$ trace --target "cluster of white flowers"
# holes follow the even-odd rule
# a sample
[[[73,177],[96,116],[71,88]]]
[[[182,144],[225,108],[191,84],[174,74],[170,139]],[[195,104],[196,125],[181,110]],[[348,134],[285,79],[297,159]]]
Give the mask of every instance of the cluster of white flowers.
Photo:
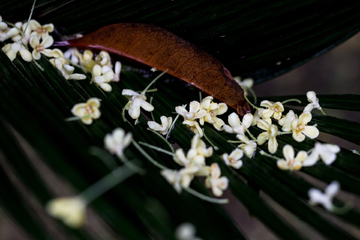
[[[184,118],[183,124],[189,127],[194,133],[199,134],[201,138],[204,134],[200,125],[204,125],[205,121],[213,125],[215,129],[219,130],[219,131],[223,130],[223,127],[225,124],[223,120],[217,117],[217,115],[221,115],[225,113],[228,109],[227,105],[224,103],[220,103],[220,104],[213,102],[213,96],[207,96],[200,102],[196,101],[192,101],[190,104],[189,111],[186,110],[184,106],[178,106],[175,108],[176,112]],[[199,122],[195,121],[199,119]]]
[[[221,177],[221,171],[217,163],[213,163],[211,166],[207,166],[204,158],[211,157],[213,153],[213,147],[206,148],[206,144],[201,140],[199,135],[197,134],[191,139],[191,147],[186,154],[182,148],[177,149],[174,156],[173,160],[184,168],[178,170],[174,170],[166,169],[161,171],[161,173],[167,180],[171,184],[172,184],[176,191],[180,193],[183,188],[188,188],[191,182],[195,176],[206,176],[206,187],[211,188],[214,195],[217,196],[221,196],[224,190],[227,189],[228,184],[228,180],[225,176]]]

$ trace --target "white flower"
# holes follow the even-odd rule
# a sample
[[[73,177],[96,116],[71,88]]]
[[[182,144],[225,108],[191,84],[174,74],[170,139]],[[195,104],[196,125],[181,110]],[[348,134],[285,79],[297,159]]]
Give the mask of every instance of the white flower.
[[[258,144],[261,145],[265,143],[268,139],[268,149],[270,153],[274,154],[277,150],[278,144],[276,138],[278,131],[278,129],[276,125],[271,124],[271,119],[267,119],[270,121],[260,120],[259,119],[257,126],[262,129],[266,131],[258,135],[257,140]]]
[[[1,42],[6,40],[8,38],[7,35],[8,30],[8,26],[4,21],[3,23],[2,18],[0,15],[0,40]]]
[[[294,110],[290,110],[285,117],[284,117],[278,121],[279,125],[282,126],[282,131],[287,132],[292,130],[291,126],[291,122],[295,119],[297,118],[293,111]]]
[[[205,157],[202,155],[200,155],[198,154],[196,149],[191,149],[187,152],[186,157],[183,149],[180,148],[175,151],[175,154],[173,158],[175,162],[182,166],[188,167],[192,165],[195,165],[201,167],[199,168],[205,167]]]
[[[201,239],[195,236],[196,229],[195,228],[193,224],[189,223],[183,223],[177,227],[175,235],[177,240],[201,240]]]
[[[196,101],[192,101],[190,104],[189,111],[188,111],[182,106],[177,106],[175,109],[178,114],[182,116],[183,116],[184,120],[190,120],[192,121],[196,119],[199,119],[205,116],[207,112],[205,109],[202,109],[200,103]]]
[[[98,86],[104,90],[104,91],[109,92],[113,89],[112,88],[109,83],[111,81],[112,81],[114,74],[111,68],[107,67],[108,66],[101,67],[100,65],[96,64],[95,64],[92,71],[93,79],[93,80]]]
[[[235,113],[231,113],[228,117],[228,121],[229,125],[224,125],[223,127],[225,131],[229,133],[244,134],[247,129],[251,126],[253,119],[253,115],[250,113],[245,114],[243,117],[242,123],[240,120],[238,115],[234,112]]]
[[[120,80],[120,78],[121,66],[122,66],[120,62],[118,60],[115,64],[114,75],[112,81],[117,82],[121,81]]]
[[[212,147],[206,148],[206,145],[204,141],[202,141],[200,135],[197,134],[192,138],[191,143],[191,149],[195,149],[197,154],[206,157],[211,157],[213,153],[213,149]]]
[[[328,185],[323,193],[318,189],[313,188],[309,189],[308,193],[309,199],[309,203],[312,205],[321,204],[326,209],[330,211],[331,211],[334,206],[333,205],[332,201],[335,195],[339,192],[340,188],[340,186],[338,182],[337,181],[333,181]]]
[[[314,148],[311,153],[305,161],[304,160],[303,166],[311,166],[315,165],[318,159],[321,158],[326,165],[329,165],[333,163],[336,159],[336,153],[340,152],[340,147],[336,145],[330,144],[322,144],[317,142]]]
[[[30,44],[33,49],[32,55],[35,60],[39,60],[41,56],[40,53],[43,54],[48,57],[52,57],[53,53],[53,51],[49,49],[45,49],[51,46],[54,42],[53,38],[50,36],[45,37],[40,44],[39,39],[37,36],[32,36],[30,39]]]
[[[304,112],[310,112],[315,108],[319,109],[320,110],[322,109],[320,105],[319,104],[319,100],[316,96],[316,93],[313,91],[308,91],[307,94],[308,101],[311,102],[304,108]]]
[[[32,61],[32,56],[30,52],[21,44],[16,42],[17,43],[10,44],[6,44],[2,49],[2,50],[9,58],[12,62],[16,57],[17,53],[21,53],[20,54],[23,59],[24,60],[28,62]]]
[[[80,120],[85,124],[90,125],[93,121],[93,119],[97,119],[101,116],[101,112],[99,110],[100,104],[100,100],[97,98],[91,98],[85,103],[83,103],[75,104],[71,111],[74,115],[80,117]]]
[[[87,70],[92,72],[93,68],[96,63],[95,62],[92,58],[93,58],[93,54],[92,51],[89,50],[85,50],[82,55],[79,51],[74,51],[74,55],[79,59],[81,65]]]
[[[77,48],[69,48],[68,50],[63,53],[63,54],[66,59],[70,59],[70,61],[77,64],[79,63],[79,59],[78,58],[75,54],[76,51],[78,51]]]
[[[126,108],[127,109],[130,116],[134,119],[135,119],[139,118],[140,114],[140,108],[142,108],[147,111],[150,112],[154,110],[154,108],[150,103],[146,102],[146,98],[147,99],[145,95],[137,93],[132,90],[128,89],[123,89],[122,94],[123,95],[129,100],[130,104],[127,105]]]
[[[172,122],[172,117],[161,116],[160,118],[161,122],[161,125],[153,121],[148,121],[147,123],[150,129],[153,129],[155,131],[159,131],[162,135],[166,135],[170,129]]]
[[[202,128],[200,127],[199,123],[193,120],[186,120],[181,123],[185,125],[189,128],[189,129],[200,136],[200,138],[203,137],[204,133]]]
[[[257,143],[254,141],[249,139],[246,135],[242,134],[235,135],[239,140],[243,142],[243,144],[241,144],[238,146],[245,154],[248,158],[252,158],[257,146]]]
[[[120,128],[116,128],[112,133],[113,134],[106,134],[104,141],[105,148],[110,152],[119,156],[123,155],[123,152],[126,147],[130,144],[132,140],[132,136],[131,132],[130,132],[125,135],[125,131],[124,130]]]
[[[319,130],[314,126],[307,126],[306,124],[311,121],[312,117],[311,113],[307,112],[303,112],[299,117],[298,119],[296,118],[291,122],[291,126],[293,133],[293,137],[296,141],[301,142],[305,139],[305,135],[312,139],[317,137],[319,134]]]
[[[205,184],[207,188],[211,188],[214,195],[219,197],[220,196],[224,193],[222,192],[227,189],[229,180],[228,179],[226,176],[220,177],[221,173],[221,171],[217,163],[213,163],[210,167],[210,176],[206,179]]]
[[[223,120],[219,118],[217,118],[217,115],[221,115],[225,113],[226,112],[228,108],[226,104],[222,103],[218,104],[213,102],[213,97],[211,96],[207,96],[201,101],[200,106],[201,108],[206,110],[207,112],[205,116],[199,119],[200,124],[204,126],[204,122],[207,122],[213,125],[217,130],[221,130],[221,127],[225,124]]]
[[[82,227],[85,223],[86,217],[86,201],[79,197],[67,197],[62,198],[57,198],[50,201],[46,204],[46,209],[49,215],[61,219],[64,223],[70,227],[74,228],[78,228]]]
[[[180,170],[179,171],[175,170],[166,169],[161,171],[161,173],[166,180],[171,184],[172,184],[175,190],[179,193],[181,192],[182,188],[187,188],[189,187],[191,182],[194,177],[194,174],[199,170],[197,166],[192,165],[192,166],[187,167]]]
[[[35,20],[31,20],[29,23],[29,27],[32,31],[31,35],[33,36],[37,36],[40,39],[45,39],[49,34],[49,33],[54,31],[54,25],[52,24],[46,24],[42,26],[41,27],[40,23]]]
[[[102,66],[107,66],[111,68],[112,68],[111,59],[109,53],[106,51],[100,51],[100,52],[95,58],[96,63]]]
[[[243,156],[243,152],[239,149],[237,148],[231,152],[229,156],[227,153],[224,153],[222,156],[222,157],[226,164],[227,165],[232,167],[236,169],[238,169],[243,165],[243,161],[242,163],[241,159]]]
[[[283,104],[280,102],[278,102],[274,103],[267,100],[265,100],[260,103],[260,106],[267,107],[262,113],[262,114],[264,117],[265,118],[269,118],[273,117],[275,119],[279,120],[281,117],[284,110]]]
[[[301,169],[303,161],[307,158],[307,153],[304,151],[299,151],[296,157],[295,158],[295,153],[293,148],[292,146],[287,144],[287,145],[284,146],[283,151],[283,155],[285,159],[285,160],[282,159],[277,161],[277,165],[280,169],[285,170],[297,170]]]
[[[73,74],[73,72],[75,69],[74,67],[69,65],[70,64],[66,64],[66,62],[64,58],[56,58],[58,59],[52,58],[54,59],[50,59],[50,62],[62,73],[63,77],[67,80],[73,79],[74,80],[82,80],[86,79],[86,75],[82,74],[76,74],[78,73]]]
[[[241,82],[241,78],[237,76],[238,77],[234,77],[234,79],[244,90],[249,89],[251,89],[254,83],[253,79],[251,78],[247,78],[242,81]]]

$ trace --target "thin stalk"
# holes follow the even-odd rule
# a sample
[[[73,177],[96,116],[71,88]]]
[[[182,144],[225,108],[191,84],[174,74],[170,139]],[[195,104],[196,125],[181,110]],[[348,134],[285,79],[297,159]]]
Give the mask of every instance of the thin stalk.
[[[139,151],[140,152],[151,162],[156,166],[163,170],[169,169],[168,168],[162,165],[156,161],[141,148],[139,144],[136,143],[136,141],[132,140],[132,142],[134,145]]]
[[[160,77],[164,75],[168,70],[166,70],[163,72],[154,79],[141,93],[142,95],[146,95],[145,94],[150,86],[157,81]]]
[[[171,132],[174,127],[175,123],[179,117],[181,115],[178,114],[175,118],[173,122],[172,123],[171,127],[170,127],[168,132],[165,138],[167,140],[169,137]]]
[[[122,166],[117,168],[94,184],[79,194],[79,197],[84,199],[86,202],[88,204],[97,198],[110,189],[135,173],[137,173],[130,169],[129,170],[126,166]]]
[[[298,99],[289,99],[287,100],[286,100],[282,102],[280,102],[284,105],[286,103],[295,101],[296,102],[300,103],[302,102]]]
[[[136,172],[137,172],[142,175],[145,174],[145,170],[139,167],[128,160],[124,154],[120,155],[118,155],[118,158],[130,169]]]
[[[19,41],[21,43],[24,37],[30,21],[33,14],[34,8],[35,8],[36,0],[34,0],[31,10],[26,26],[24,30],[24,34],[22,36]]]
[[[116,161],[112,158],[108,152],[101,148],[93,146],[89,148],[89,153],[96,156],[103,161],[106,166],[111,170],[115,170],[119,166]]]
[[[164,139],[163,135],[162,135],[156,131],[155,131],[152,129],[148,128],[146,129],[152,132],[162,139],[164,140],[164,141],[168,146],[173,153],[174,151],[174,149],[170,143],[165,139]]]
[[[252,103],[250,101],[247,97],[247,95],[248,94],[244,93],[244,97],[247,102],[255,109],[258,110],[259,108]]]
[[[139,144],[155,150],[169,155],[171,156],[175,156],[175,154],[174,153],[163,149],[155,146],[153,145],[148,144],[143,142],[139,142]]]
[[[216,151],[217,151],[220,149],[216,146],[215,145],[206,135],[204,130],[203,129],[204,135],[204,137],[214,149]]]
[[[220,199],[212,198],[203,194],[200,193],[190,188],[184,188],[184,190],[185,190],[191,194],[203,200],[214,203],[221,204],[225,204],[229,202],[229,200],[227,199]]]

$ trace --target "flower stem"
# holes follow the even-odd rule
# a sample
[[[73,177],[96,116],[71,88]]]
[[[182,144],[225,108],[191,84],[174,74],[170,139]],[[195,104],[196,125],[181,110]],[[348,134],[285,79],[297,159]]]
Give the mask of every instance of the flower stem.
[[[107,151],[101,148],[93,146],[94,147],[90,147],[88,151],[89,151],[89,153],[96,156],[104,162],[110,170],[114,170],[119,166],[115,160],[114,162],[114,160]]]
[[[135,173],[137,173],[130,169],[129,170],[126,166],[122,166],[117,168],[111,172],[91,186],[89,187],[81,193],[80,192],[79,197],[83,198],[86,202],[88,204],[116,185],[121,182]]]
[[[146,87],[141,93],[142,95],[146,95],[145,94],[150,86],[157,81],[160,77],[164,75],[168,70],[166,70],[160,74]]]
[[[246,90],[249,90],[251,94],[254,98],[254,102],[256,105],[257,101],[257,98],[255,92],[251,89],[253,88],[246,88]]]
[[[179,117],[181,115],[178,114],[175,118],[171,125],[167,134],[165,138],[167,140],[169,137],[171,132],[174,127],[175,123]]]
[[[228,199],[220,199],[212,198],[203,194],[200,193],[190,188],[184,188],[184,190],[185,190],[191,194],[203,200],[214,203],[221,204],[225,204],[229,202]]]
[[[74,121],[82,119],[80,118],[82,117],[75,116],[74,117],[70,117],[65,119],[65,121]]]
[[[160,168],[161,169],[165,170],[168,169],[168,168],[162,165],[156,161],[141,148],[139,144],[136,143],[136,141],[132,140],[132,142],[137,149],[151,162],[156,166]]]
[[[251,103],[247,97],[247,95],[248,94],[244,93],[244,97],[249,104],[255,109],[257,110],[260,108],[256,107],[253,103]]]
[[[169,155],[171,156],[175,156],[175,154],[174,153],[163,149],[147,143],[141,142],[139,142],[139,144],[155,150]]]
[[[256,139],[247,128],[246,129],[245,127],[246,131],[253,140],[256,141]]]
[[[168,146],[173,153],[174,151],[174,150],[171,144],[165,139],[164,138],[162,135],[155,131],[149,128],[146,129],[152,132],[158,136],[165,141],[165,142]]]
[[[302,102],[298,99],[289,99],[287,100],[286,100],[280,103],[282,103],[283,104],[294,101],[300,103]]]
[[[289,132],[278,132],[277,135],[283,135],[288,134],[292,134],[292,131],[287,131]]]
[[[322,108],[318,108],[322,113],[323,115],[327,115],[326,114],[323,110]]]
[[[280,158],[278,158],[272,155],[267,153],[262,150],[259,152],[259,153],[264,156],[277,160],[280,160]]]
[[[128,105],[130,105],[131,102],[130,101],[123,107],[122,112],[122,117],[124,122],[125,122],[126,124],[127,120],[125,117],[125,111]]]
[[[24,34],[22,36],[19,41],[21,43],[23,39],[25,36],[26,31],[28,27],[30,21],[35,7],[36,1],[37,0],[34,0],[31,10],[28,20],[28,21],[24,30]]]
[[[227,140],[227,142],[232,143],[242,143],[242,141],[232,140]]]
[[[360,153],[356,150],[355,149],[351,151],[354,152],[352,153],[359,155],[360,155]]]
[[[216,151],[220,150],[219,149],[205,134],[205,132],[203,129],[204,135],[204,137],[214,149]]]
[[[137,172],[142,175],[145,174],[145,170],[139,167],[128,160],[124,154],[120,155],[117,157],[130,169],[136,172]]]

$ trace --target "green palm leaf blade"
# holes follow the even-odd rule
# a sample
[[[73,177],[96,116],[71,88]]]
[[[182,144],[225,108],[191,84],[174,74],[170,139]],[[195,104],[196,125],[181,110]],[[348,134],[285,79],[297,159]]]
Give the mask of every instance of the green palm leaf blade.
[[[132,2],[68,1],[38,1],[34,15],[41,23],[53,22],[61,34],[87,33],[107,24],[119,22],[143,22],[161,26],[190,41],[214,55],[235,75],[250,76],[261,82],[290,70],[332,48],[355,34],[360,25],[359,3],[350,6],[337,0],[324,3],[313,1],[298,2],[288,1],[279,3],[256,1],[242,3],[234,2],[183,1],[179,2],[161,1],[154,2],[140,1]],[[43,57],[39,63],[46,71],[41,71],[32,63],[15,60],[13,65],[1,51],[0,56],[0,94],[7,101],[0,104],[3,119],[20,133],[42,157],[44,162],[74,185],[74,189],[83,190],[109,172],[104,163],[89,153],[89,146],[103,147],[103,137],[117,126],[132,132],[136,141],[143,141],[168,149],[163,140],[145,129],[150,115],[142,116],[138,125],[123,123],[121,111],[127,101],[121,94],[123,88],[142,90],[150,81],[135,73],[122,73],[122,82],[113,85],[113,90],[109,95],[87,81],[66,81]],[[184,191],[180,196],[134,146],[130,146],[125,152],[128,157],[137,161],[148,171],[145,176],[133,176],[90,204],[116,233],[127,239],[148,239],[152,238],[173,239],[175,228],[186,220],[196,225],[198,234],[205,239],[246,239],[220,206],[203,202]],[[234,145],[226,143],[226,136],[205,125],[205,131],[221,150],[210,159],[221,164],[222,173],[230,178],[230,190],[248,209],[272,231],[282,238],[305,238],[298,228],[286,222],[250,185],[253,183],[293,214],[328,238],[353,239],[351,235],[330,222],[306,203],[308,189],[314,186],[308,179],[278,170],[274,161],[257,155],[251,160],[244,157],[244,167],[237,172],[225,166],[220,158],[221,153],[232,150]],[[320,163],[301,171],[327,183],[336,179],[344,190],[358,195],[359,157],[342,148],[336,161],[330,166]],[[157,123],[161,115],[175,116],[174,107],[198,99],[198,91],[184,86],[182,82],[170,78],[156,82],[157,92],[153,94],[154,115]],[[52,196],[29,164],[19,165],[21,161],[28,162],[27,156],[21,156],[21,149],[15,154],[9,149],[17,149],[16,140],[10,135],[13,142],[7,143],[5,138],[1,138],[2,147],[8,144],[11,148],[3,151],[9,160],[15,157],[17,161],[9,161],[22,181],[26,182],[34,195],[44,204]],[[79,122],[65,122],[64,119],[71,116],[70,110],[75,103],[86,101],[90,97],[102,98],[102,117],[88,127]],[[313,123],[317,123],[320,130],[359,143],[357,138],[359,126],[353,122],[314,114]],[[321,107],[358,111],[356,95],[343,95],[333,96],[319,95]],[[0,9],[3,19],[16,21],[27,18],[32,1],[0,3]],[[8,197],[0,201],[28,232],[35,237],[48,234],[40,227],[31,229],[33,224],[28,213],[23,220]],[[193,134],[179,120],[170,138],[186,149]],[[279,150],[285,143],[291,143],[297,151],[306,148],[311,149],[316,141],[308,140],[298,145],[288,136],[281,136]],[[156,161],[171,168],[178,167],[168,155],[145,149]],[[357,208],[337,217],[359,227],[359,214]],[[197,179],[191,186],[198,191],[207,195],[207,191]],[[67,229],[68,233],[83,239],[94,237],[83,233]],[[4,187],[13,186],[8,180],[4,179]],[[302,104],[307,103],[306,97],[302,96]],[[15,191],[10,195],[19,199]],[[246,178],[247,186],[239,176]],[[336,200],[335,204],[342,206],[342,202]]]

